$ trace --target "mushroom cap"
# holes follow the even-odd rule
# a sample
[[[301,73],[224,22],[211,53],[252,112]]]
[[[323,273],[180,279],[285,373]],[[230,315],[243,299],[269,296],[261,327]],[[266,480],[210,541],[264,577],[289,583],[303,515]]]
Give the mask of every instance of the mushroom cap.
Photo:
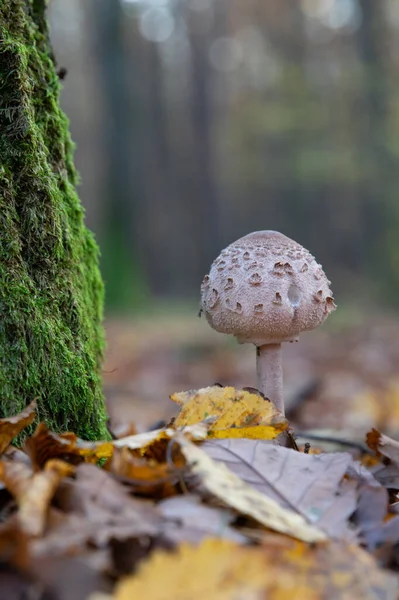
[[[314,329],[336,308],[328,280],[321,266],[309,252],[299,244],[279,232],[267,230],[248,234],[228,246],[212,264],[209,274],[205,276],[201,286],[201,307],[211,327],[219,332],[234,335],[240,343],[253,343],[258,346],[289,341],[296,341],[301,332]]]

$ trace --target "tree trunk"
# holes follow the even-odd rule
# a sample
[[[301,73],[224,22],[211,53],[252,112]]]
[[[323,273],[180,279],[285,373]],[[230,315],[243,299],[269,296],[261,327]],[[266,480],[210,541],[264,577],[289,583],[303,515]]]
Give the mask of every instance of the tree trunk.
[[[98,267],[98,249],[91,233],[85,227],[83,210],[75,189],[78,177],[73,164],[73,146],[69,137],[68,122],[59,105],[59,83],[49,42],[45,11],[46,0],[0,0],[0,325],[0,416],[15,414],[37,397],[39,417],[51,428],[60,431],[71,430],[87,440],[107,436],[105,411],[100,371],[104,342],[102,324],[103,286]]]

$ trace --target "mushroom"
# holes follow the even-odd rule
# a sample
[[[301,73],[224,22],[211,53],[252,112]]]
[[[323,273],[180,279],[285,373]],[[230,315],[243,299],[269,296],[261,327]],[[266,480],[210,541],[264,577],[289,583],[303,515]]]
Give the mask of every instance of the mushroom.
[[[284,414],[284,409],[281,343],[298,341],[300,332],[311,330],[321,324],[336,307],[328,280],[321,266],[309,252],[299,244],[277,231],[266,230],[250,233],[228,246],[213,263],[201,286],[201,309],[211,327],[219,332],[234,335],[240,343],[252,343],[256,345],[258,389]]]

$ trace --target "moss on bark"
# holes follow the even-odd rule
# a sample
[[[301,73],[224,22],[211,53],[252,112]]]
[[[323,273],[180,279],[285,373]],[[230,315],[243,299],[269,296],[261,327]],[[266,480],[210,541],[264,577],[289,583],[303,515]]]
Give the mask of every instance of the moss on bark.
[[[103,286],[98,266],[98,249],[92,235],[85,227],[83,210],[75,189],[78,179],[73,162],[73,146],[70,140],[68,122],[59,105],[59,83],[50,46],[45,15],[45,0],[0,0],[0,416],[15,414],[34,398],[38,398],[39,418],[58,431],[71,430],[87,440],[107,437],[106,418],[100,373],[104,342],[102,326]]]

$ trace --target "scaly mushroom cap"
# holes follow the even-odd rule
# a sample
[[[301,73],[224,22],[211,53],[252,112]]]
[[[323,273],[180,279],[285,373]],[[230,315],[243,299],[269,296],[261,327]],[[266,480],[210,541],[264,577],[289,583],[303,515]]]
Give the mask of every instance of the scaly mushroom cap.
[[[276,231],[260,231],[246,235],[227,247],[212,264],[209,275],[205,276],[201,286],[201,303],[203,311],[211,327],[219,332],[234,335],[240,343],[250,342],[260,346],[266,344],[288,341],[296,341],[301,332],[316,328],[336,308],[326,275],[310,253],[298,243]]]

